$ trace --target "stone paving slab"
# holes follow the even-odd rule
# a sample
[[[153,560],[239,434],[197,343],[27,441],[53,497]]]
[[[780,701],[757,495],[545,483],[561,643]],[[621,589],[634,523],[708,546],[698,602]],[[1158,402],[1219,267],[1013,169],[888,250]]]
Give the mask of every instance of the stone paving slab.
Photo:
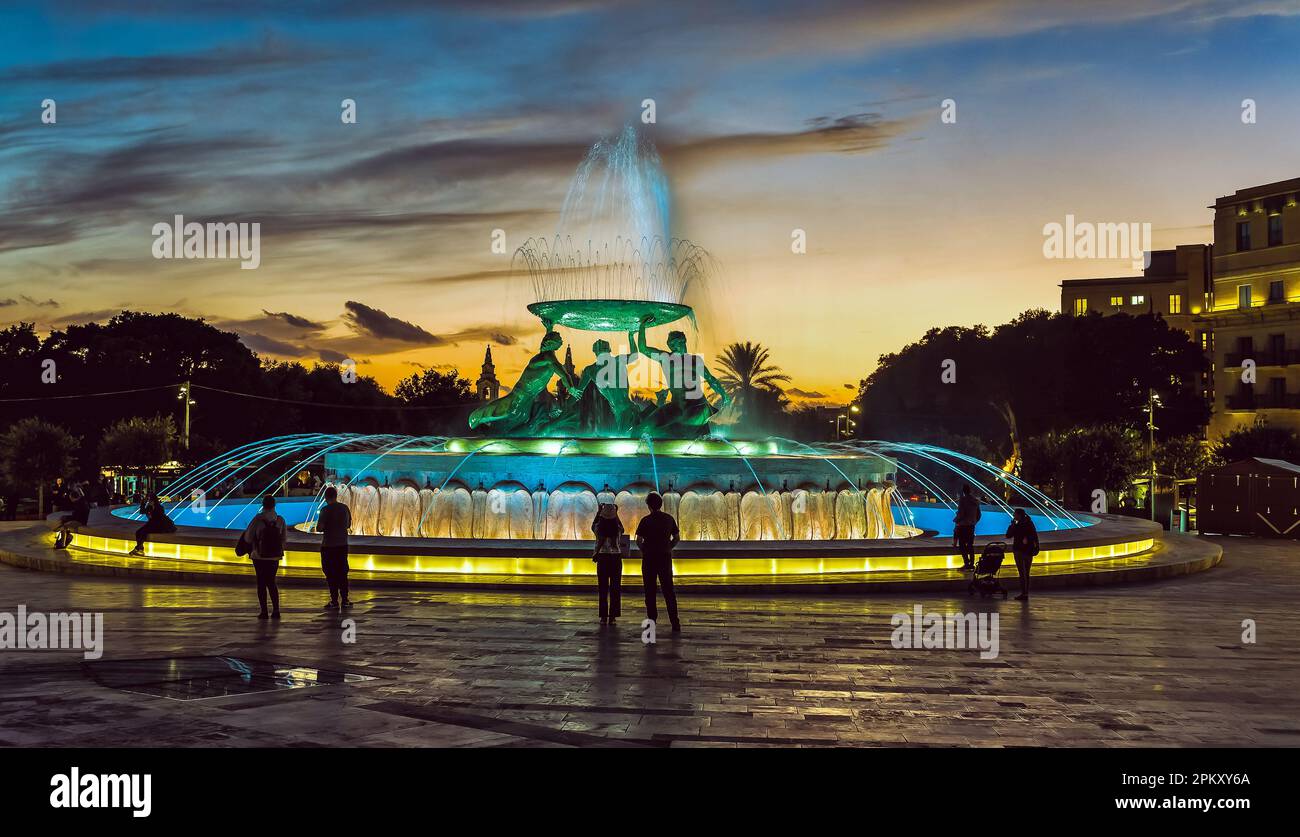
[[[0,612],[85,610],[105,613],[105,659],[128,660],[222,654],[375,677],[359,683],[185,701],[125,692],[100,685],[87,675],[79,652],[0,650],[0,746],[310,747],[717,746],[1300,746],[1300,623],[1300,549],[1294,542],[1222,538],[1223,563],[1212,571],[1150,584],[1042,592],[1028,604],[944,595],[710,597],[687,591],[682,595],[683,635],[662,634],[654,647],[640,643],[635,590],[625,597],[625,617],[612,629],[597,625],[594,600],[586,596],[552,592],[378,589],[358,593],[355,645],[341,642],[340,615],[322,610],[323,591],[286,588],[284,618],[278,623],[258,621],[253,586],[209,586],[50,574],[0,565]],[[928,611],[966,610],[999,615],[1002,643],[997,660],[981,660],[974,650],[909,650],[892,648],[890,617],[919,603]],[[1258,643],[1242,644],[1242,619],[1256,620]]]

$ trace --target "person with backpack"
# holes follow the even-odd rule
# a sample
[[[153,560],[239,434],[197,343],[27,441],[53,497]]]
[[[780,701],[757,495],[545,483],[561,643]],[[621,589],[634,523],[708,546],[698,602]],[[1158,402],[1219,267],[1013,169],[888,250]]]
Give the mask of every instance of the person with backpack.
[[[1013,520],[1006,533],[1006,537],[1012,539],[1012,549],[1020,581],[1021,593],[1015,598],[1020,601],[1029,601],[1030,571],[1033,558],[1040,552],[1037,529],[1022,507],[1014,510]]]
[[[280,602],[276,578],[280,562],[283,558],[287,532],[285,520],[275,512],[275,497],[269,494],[263,497],[261,513],[255,516],[241,536],[241,545],[236,550],[246,547],[255,569],[260,610],[258,619],[268,619],[267,603],[268,595],[272,606],[269,618],[280,619]]]
[[[599,600],[599,615],[601,624],[614,624],[617,617],[621,616],[621,579],[623,567],[621,543],[624,528],[618,515],[617,505],[613,503],[602,503],[592,524],[592,530],[596,537],[596,548],[592,559],[597,565]]]
[[[337,488],[329,485],[324,494],[325,504],[320,510],[316,525],[316,531],[322,533],[322,540],[320,549],[322,570],[325,576],[330,596],[326,609],[351,608],[352,604],[349,598],[348,575],[349,571],[348,554],[348,536],[352,521],[349,506],[337,501]]]

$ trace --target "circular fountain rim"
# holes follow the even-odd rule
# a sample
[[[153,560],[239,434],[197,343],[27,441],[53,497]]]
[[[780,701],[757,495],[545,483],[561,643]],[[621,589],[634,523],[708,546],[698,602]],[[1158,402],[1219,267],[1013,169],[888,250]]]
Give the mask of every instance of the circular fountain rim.
[[[862,585],[954,584],[960,562],[948,537],[920,537],[894,540],[782,541],[718,541],[684,542],[674,552],[674,570],[682,584],[724,590],[852,590]],[[590,541],[534,541],[394,538],[381,536],[355,536],[349,543],[354,579],[364,584],[481,586],[486,588],[595,586]],[[134,523],[112,515],[110,508],[93,509],[90,524],[74,535],[73,552],[87,555],[77,563],[109,562],[131,573],[183,572],[200,578],[247,575],[249,561],[234,554],[239,531],[180,526],[173,534],[149,536],[144,559],[126,556],[134,545]],[[1099,514],[1086,528],[1042,532],[1042,554],[1034,563],[1053,576],[1078,576],[1086,584],[1101,570],[1137,568],[1160,558],[1162,533],[1158,524],[1135,518]],[[286,573],[310,580],[319,573],[319,536],[291,529],[286,542]],[[976,548],[1000,538],[980,535]]]

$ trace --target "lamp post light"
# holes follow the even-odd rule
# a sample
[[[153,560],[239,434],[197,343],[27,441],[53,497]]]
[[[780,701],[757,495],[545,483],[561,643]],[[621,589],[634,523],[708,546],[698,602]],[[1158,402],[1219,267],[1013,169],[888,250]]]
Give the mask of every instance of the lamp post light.
[[[861,409],[855,404],[850,406],[847,412],[837,415],[835,422],[835,432],[837,441],[853,436],[852,431],[856,426],[856,422],[851,418],[851,414],[857,414]]]
[[[1149,388],[1147,409],[1148,415],[1147,427],[1149,435],[1150,477],[1149,502],[1152,522],[1156,522],[1156,485],[1157,473],[1155,452],[1154,433],[1157,428],[1154,421],[1154,412],[1156,407],[1161,405],[1159,397],[1154,390]]]
[[[189,449],[191,414],[191,409],[196,403],[191,396],[191,384],[188,380],[181,384],[177,398],[184,401],[184,416],[183,427],[182,446],[187,450]]]

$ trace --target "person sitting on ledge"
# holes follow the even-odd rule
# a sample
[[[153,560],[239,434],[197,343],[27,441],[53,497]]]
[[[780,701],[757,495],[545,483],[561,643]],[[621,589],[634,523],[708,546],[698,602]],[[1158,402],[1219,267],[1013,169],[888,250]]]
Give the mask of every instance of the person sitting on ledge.
[[[70,490],[71,512],[61,517],[55,540],[55,549],[65,549],[70,545],[73,533],[79,531],[81,527],[87,525],[90,512],[90,504],[85,492],[80,486],[74,484]]]
[[[144,556],[144,540],[150,534],[168,534],[176,531],[176,526],[167,514],[162,503],[158,498],[156,493],[150,492],[141,505],[141,510],[147,517],[146,522],[136,530],[136,545],[130,554],[134,556]]]

